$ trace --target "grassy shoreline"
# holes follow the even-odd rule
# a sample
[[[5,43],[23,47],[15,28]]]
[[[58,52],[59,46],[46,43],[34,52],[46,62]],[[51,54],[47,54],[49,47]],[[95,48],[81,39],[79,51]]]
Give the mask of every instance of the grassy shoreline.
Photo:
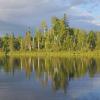
[[[74,57],[72,56],[79,57],[100,57],[100,50],[96,51],[89,51],[85,52],[79,51],[71,51],[69,52],[65,51],[51,52],[39,51],[38,53],[37,51],[27,52],[29,51],[25,52],[26,51],[21,52],[21,51],[10,52],[6,55],[11,56],[27,56],[38,57],[36,56],[43,57],[47,56],[50,57],[72,57],[70,56]],[[5,53],[4,52],[0,52],[0,56],[5,56]]]

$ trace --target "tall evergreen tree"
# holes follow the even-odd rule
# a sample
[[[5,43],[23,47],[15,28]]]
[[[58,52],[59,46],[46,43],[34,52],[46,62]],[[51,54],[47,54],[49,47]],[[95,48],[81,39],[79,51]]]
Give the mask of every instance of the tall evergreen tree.
[[[87,40],[89,45],[89,49],[92,50],[94,50],[96,46],[96,36],[94,32],[92,31],[90,32],[89,32],[88,36],[88,40]]]
[[[8,54],[9,50],[9,38],[7,33],[3,38],[3,51],[6,53],[4,54]]]

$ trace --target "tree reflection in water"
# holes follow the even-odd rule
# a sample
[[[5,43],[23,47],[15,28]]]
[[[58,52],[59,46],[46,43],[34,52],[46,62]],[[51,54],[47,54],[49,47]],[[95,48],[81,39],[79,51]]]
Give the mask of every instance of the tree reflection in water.
[[[51,83],[51,84],[54,91],[63,90],[65,93],[68,86],[68,84],[71,79],[75,79],[78,78],[83,77],[88,73],[90,77],[94,77],[94,75],[98,72],[100,72],[100,67],[99,69],[100,62],[99,64],[99,59],[89,58],[40,58],[24,57],[18,57],[20,58],[14,57],[7,57],[0,58],[0,71],[2,71],[8,74],[15,75],[13,74],[17,71],[24,71],[26,74],[26,78],[29,79],[32,77],[32,73],[35,73],[35,76],[40,82],[43,86],[47,86],[49,82],[50,79]]]

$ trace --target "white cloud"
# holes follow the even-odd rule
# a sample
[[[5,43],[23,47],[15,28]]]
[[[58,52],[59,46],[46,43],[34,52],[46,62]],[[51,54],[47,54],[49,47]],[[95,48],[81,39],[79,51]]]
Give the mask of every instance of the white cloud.
[[[60,6],[60,4],[61,0],[53,0],[53,2],[50,0],[40,0],[42,1],[38,0],[29,0],[31,1],[27,0],[0,0],[0,15],[5,15],[3,16],[0,17],[1,19],[5,17],[4,16],[6,17],[4,18],[14,17],[12,16],[17,17],[15,16],[19,17],[18,16],[22,17],[20,16],[24,17],[27,16],[34,15],[34,16],[47,13],[47,12],[59,10],[63,8],[63,6]]]
[[[100,26],[100,22],[95,21],[97,20],[91,20],[93,21],[89,21],[89,22],[98,26]]]
[[[76,16],[74,17],[78,20],[79,17],[82,18],[84,17],[84,20],[90,18],[90,21],[92,17],[93,17],[90,12],[86,11],[83,11],[81,10],[79,5],[89,4],[90,2],[90,0],[0,0],[0,21],[3,21],[8,23],[12,23],[14,26],[14,24],[21,25],[30,25],[38,23],[38,19],[40,22],[40,18],[41,20],[43,19],[48,17],[48,18],[54,15],[58,16],[62,16],[61,14],[65,12],[68,13],[69,16]],[[95,2],[97,5],[97,2],[100,0],[92,0],[91,4],[92,3]],[[92,21],[92,24],[96,24],[95,20],[93,23]]]

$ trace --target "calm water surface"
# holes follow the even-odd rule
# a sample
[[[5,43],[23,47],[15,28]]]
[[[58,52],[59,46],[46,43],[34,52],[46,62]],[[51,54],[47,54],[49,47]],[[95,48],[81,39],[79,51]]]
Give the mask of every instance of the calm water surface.
[[[100,100],[100,58],[95,59],[93,58],[39,58],[21,57],[17,58],[13,57],[3,57],[1,58],[0,59],[0,100]]]

